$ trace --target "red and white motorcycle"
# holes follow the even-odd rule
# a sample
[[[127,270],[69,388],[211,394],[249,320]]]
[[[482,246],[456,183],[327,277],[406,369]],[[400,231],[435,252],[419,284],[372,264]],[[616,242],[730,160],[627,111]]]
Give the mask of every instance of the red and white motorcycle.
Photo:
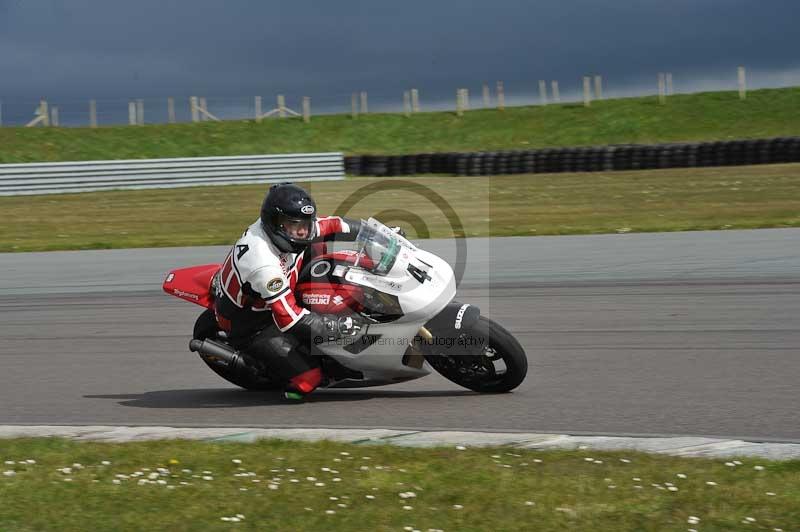
[[[363,221],[353,249],[329,251],[324,243],[309,246],[296,286],[296,299],[313,312],[332,314],[360,314],[370,324],[356,337],[329,343],[320,337],[313,340],[327,378],[322,387],[349,388],[384,385],[407,381],[428,375],[432,368],[454,383],[477,392],[494,393],[508,392],[520,385],[527,374],[527,357],[519,342],[500,325],[481,315],[478,307],[454,301],[456,286],[454,271],[442,258],[421,249],[376,220]],[[198,319],[190,346],[218,375],[239,386],[253,390],[280,389],[284,383],[275,382],[266,375],[255,377],[240,370],[245,358],[231,347],[224,333],[217,328],[213,313],[213,278],[221,265],[214,264],[172,270],[162,286],[166,293],[208,308]]]

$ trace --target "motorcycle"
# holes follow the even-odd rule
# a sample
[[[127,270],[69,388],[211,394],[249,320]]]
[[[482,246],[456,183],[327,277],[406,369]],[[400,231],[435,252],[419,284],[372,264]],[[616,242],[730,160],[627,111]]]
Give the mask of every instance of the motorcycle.
[[[329,250],[325,243],[313,244],[306,249],[302,268],[295,287],[295,298],[312,312],[343,315],[359,314],[367,324],[358,335],[333,341],[318,336],[312,340],[326,378],[320,388],[352,388],[393,384],[420,378],[435,370],[450,381],[473,391],[485,393],[509,392],[521,384],[527,374],[527,357],[520,343],[503,327],[481,314],[477,307],[455,301],[456,284],[454,271],[446,261],[418,247],[377,220],[371,218],[362,224],[353,249]],[[166,293],[207,308],[197,319],[189,346],[216,373],[233,384],[249,390],[281,389],[284,385],[253,367],[252,359],[232,347],[224,331],[218,328],[213,309],[219,263],[171,270],[162,285]]]

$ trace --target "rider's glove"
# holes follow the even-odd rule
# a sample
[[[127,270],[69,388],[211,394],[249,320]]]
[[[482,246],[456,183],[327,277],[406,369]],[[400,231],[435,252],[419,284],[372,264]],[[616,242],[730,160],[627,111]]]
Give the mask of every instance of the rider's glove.
[[[343,316],[338,318],[338,330],[341,336],[357,336],[361,331],[367,327],[366,323],[357,316]]]
[[[403,237],[407,236],[406,235],[405,231],[400,227],[398,226],[394,226],[396,227],[391,227],[390,229],[397,234],[398,234]]]

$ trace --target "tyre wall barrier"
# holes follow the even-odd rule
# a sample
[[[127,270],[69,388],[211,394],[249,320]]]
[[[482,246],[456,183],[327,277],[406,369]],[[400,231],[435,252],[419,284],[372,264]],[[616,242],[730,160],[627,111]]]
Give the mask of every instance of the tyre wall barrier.
[[[410,155],[370,155],[348,156],[344,159],[345,173],[349,175],[382,176],[396,176],[425,174],[492,175],[527,173],[584,172],[746,165],[800,162],[800,137],[778,137],[778,138],[688,143],[645,145],[632,144],[591,147],[573,147],[507,151],[452,153],[426,153]]]

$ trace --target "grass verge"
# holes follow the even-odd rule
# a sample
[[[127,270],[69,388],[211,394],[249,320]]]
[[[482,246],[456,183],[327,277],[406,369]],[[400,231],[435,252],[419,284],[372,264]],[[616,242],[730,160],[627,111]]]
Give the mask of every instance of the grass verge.
[[[382,178],[353,178],[337,182],[316,182],[303,184],[314,194],[322,214],[341,212],[341,204],[353,194],[379,187],[386,187],[355,204],[347,215],[366,217],[376,215],[386,223],[398,222],[410,229],[410,236],[451,237],[454,232],[442,209],[450,206],[462,223],[465,236],[549,235],[786,227],[800,227],[800,164],[787,165],[601,173],[516,175],[489,177],[422,177],[397,180]],[[266,186],[258,185],[9,197],[0,198],[0,252],[206,245],[229,245],[256,219]]]
[[[595,101],[589,109],[577,104],[565,104],[508,108],[504,111],[490,110],[469,111],[461,118],[450,112],[423,113],[407,118],[399,114],[367,114],[355,120],[346,115],[315,116],[310,124],[304,124],[301,119],[266,120],[259,124],[251,120],[132,127],[122,126],[98,128],[0,128],[0,163],[236,155],[332,151],[349,153],[387,153],[396,154],[435,151],[468,151],[517,149],[552,146],[711,140],[794,135],[800,134],[800,88],[752,90],[742,102],[735,91],[670,96],[667,105],[658,105],[656,96]]]
[[[170,441],[118,444],[77,442],[60,439],[21,439],[0,441],[0,456],[5,462],[0,480],[0,529],[20,531],[37,530],[83,531],[88,530],[496,530],[667,530],[794,529],[800,522],[800,461],[772,462],[749,459],[725,464],[725,460],[691,459],[633,453],[529,451],[509,448],[459,449],[450,448],[416,449],[382,445],[357,446],[349,444],[263,441],[253,444]]]

